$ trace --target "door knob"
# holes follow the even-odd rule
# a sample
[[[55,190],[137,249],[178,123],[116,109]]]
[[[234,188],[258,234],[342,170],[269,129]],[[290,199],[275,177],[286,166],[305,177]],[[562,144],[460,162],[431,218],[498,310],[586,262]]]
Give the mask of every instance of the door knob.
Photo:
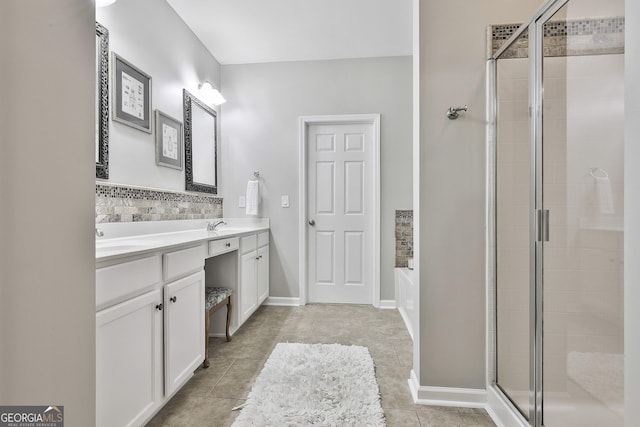
[[[308,221],[309,225],[311,226],[315,226],[315,220],[312,219]]]

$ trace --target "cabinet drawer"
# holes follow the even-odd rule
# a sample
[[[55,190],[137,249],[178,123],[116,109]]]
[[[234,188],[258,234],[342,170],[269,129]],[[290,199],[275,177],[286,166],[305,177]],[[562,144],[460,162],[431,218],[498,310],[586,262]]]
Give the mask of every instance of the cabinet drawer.
[[[257,236],[255,235],[251,235],[240,238],[240,246],[241,252],[242,254],[255,250],[257,247]]]
[[[209,241],[208,246],[208,253],[209,257],[215,256],[221,254],[238,249],[239,245],[239,239],[236,237],[232,238],[224,239]]]
[[[171,280],[190,273],[196,272],[204,267],[205,251],[205,245],[199,245],[199,246],[168,253],[164,254],[163,259],[163,277],[165,281]]]
[[[98,269],[96,271],[96,308],[99,310],[109,305],[140,294],[158,284],[161,280],[161,264],[159,255],[153,256]]]
[[[264,246],[269,244],[269,233],[270,232],[266,231],[258,234],[257,239],[258,239],[257,246],[260,247]]]

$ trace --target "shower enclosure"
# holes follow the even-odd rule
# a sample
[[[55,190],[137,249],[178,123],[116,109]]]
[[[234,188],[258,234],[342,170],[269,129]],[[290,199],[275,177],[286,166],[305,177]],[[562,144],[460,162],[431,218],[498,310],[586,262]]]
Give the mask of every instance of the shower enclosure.
[[[498,25],[492,27],[492,50],[488,64],[490,223],[489,227],[492,352],[491,376],[494,412],[505,414],[522,425],[554,427],[624,426],[623,377],[623,252],[624,0],[548,0],[525,25]]]

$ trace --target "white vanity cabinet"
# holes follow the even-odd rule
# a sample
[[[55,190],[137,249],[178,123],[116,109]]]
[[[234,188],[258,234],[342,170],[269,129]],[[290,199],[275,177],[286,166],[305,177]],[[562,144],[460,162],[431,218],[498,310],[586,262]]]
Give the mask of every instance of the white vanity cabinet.
[[[257,309],[257,289],[256,278],[257,256],[255,249],[252,251],[241,255],[240,266],[240,287],[239,291],[240,311],[240,325]]]
[[[162,298],[162,289],[156,289],[98,312],[96,318],[96,426],[101,427],[140,425],[155,412],[160,405],[163,397],[162,388],[162,344],[163,314],[161,310]]]
[[[268,241],[266,246],[259,247],[257,251],[257,283],[257,289],[258,305],[265,301],[269,294],[269,248]]]
[[[165,394],[170,397],[193,373],[198,366],[204,359],[205,350],[204,335],[204,288],[205,284],[204,261],[207,248],[205,244],[163,254],[163,276],[165,281],[164,290],[165,321],[164,328],[164,357],[165,373],[164,384]]]
[[[163,397],[162,381],[163,377],[163,295],[161,285],[161,258],[156,255],[103,267],[96,270],[96,391],[96,423],[98,427],[134,425],[141,425],[161,404]]]
[[[96,427],[142,426],[149,421],[189,379],[205,358],[205,330],[204,307],[205,284],[228,286],[233,290],[234,307],[231,332],[235,332],[269,295],[269,232],[265,230],[268,223],[247,231],[229,232],[224,235],[187,230],[183,233],[167,231],[167,234],[155,234],[151,237],[117,238],[102,241],[96,245]],[[224,326],[225,318],[215,324]]]
[[[268,296],[269,290],[269,231],[247,236],[240,238],[240,287],[239,291],[240,309],[240,323],[244,322]]]
[[[146,258],[114,264],[96,270],[97,301],[96,328],[96,425],[100,427],[137,426],[147,421],[193,373],[204,358],[204,260],[207,249],[205,243],[194,247],[157,254]]]
[[[164,291],[165,320],[164,331],[164,352],[165,374],[164,381],[165,395],[170,396],[189,378],[204,359],[205,346],[204,339],[204,272],[202,271],[165,286]]]

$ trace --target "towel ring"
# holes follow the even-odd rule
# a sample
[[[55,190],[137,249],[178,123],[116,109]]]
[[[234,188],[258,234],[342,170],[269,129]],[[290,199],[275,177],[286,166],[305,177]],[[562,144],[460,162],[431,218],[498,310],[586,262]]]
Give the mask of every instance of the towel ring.
[[[596,167],[592,168],[590,168],[589,172],[592,177],[597,179],[598,178],[608,178],[608,173],[604,170],[600,168]]]

